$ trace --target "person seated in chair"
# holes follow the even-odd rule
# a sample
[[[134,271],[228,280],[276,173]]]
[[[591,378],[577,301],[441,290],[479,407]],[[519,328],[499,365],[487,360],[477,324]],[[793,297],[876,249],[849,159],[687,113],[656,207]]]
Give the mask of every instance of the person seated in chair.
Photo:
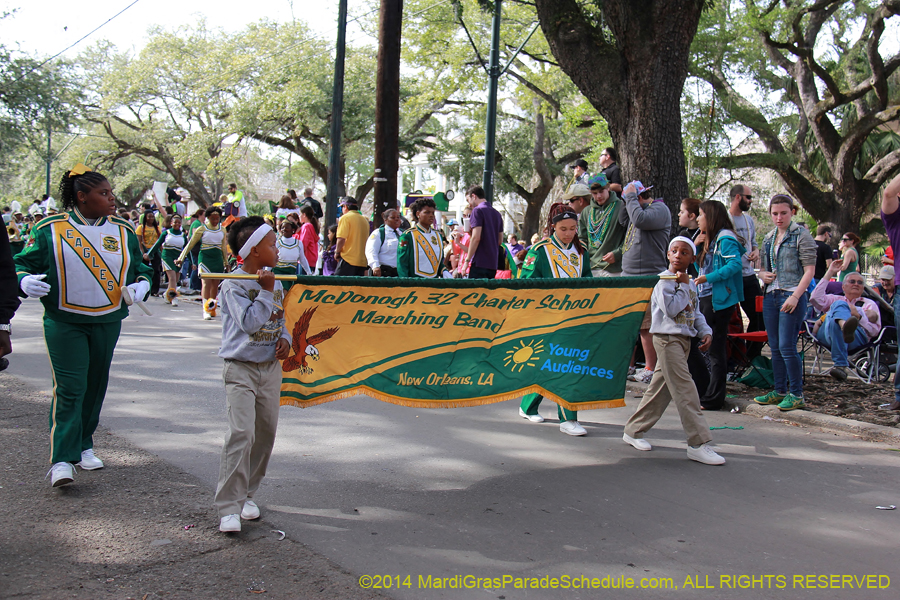
[[[862,297],[865,284],[863,276],[857,272],[848,273],[842,283],[844,295],[830,294],[826,292],[829,279],[841,270],[842,259],[837,259],[832,262],[821,281],[816,286],[810,299],[815,308],[823,313],[823,317],[816,323],[813,332],[818,340],[830,349],[834,365],[830,371],[830,376],[839,381],[847,380],[848,355],[864,345],[871,339],[877,336],[881,329],[880,315],[876,301]]]

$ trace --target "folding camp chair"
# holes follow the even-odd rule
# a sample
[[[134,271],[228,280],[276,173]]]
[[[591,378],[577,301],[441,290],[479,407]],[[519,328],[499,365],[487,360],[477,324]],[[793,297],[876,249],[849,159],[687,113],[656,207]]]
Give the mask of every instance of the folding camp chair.
[[[848,362],[859,379],[871,385],[872,381],[885,382],[890,378],[891,370],[888,364],[883,363],[882,358],[883,346],[896,352],[897,343],[896,328],[888,326],[881,329],[877,336],[848,355]],[[804,330],[801,335],[802,351],[815,348],[815,355],[810,372],[811,374],[824,373],[824,360],[826,352],[830,353],[830,349],[819,341],[813,333],[814,321],[804,321]]]

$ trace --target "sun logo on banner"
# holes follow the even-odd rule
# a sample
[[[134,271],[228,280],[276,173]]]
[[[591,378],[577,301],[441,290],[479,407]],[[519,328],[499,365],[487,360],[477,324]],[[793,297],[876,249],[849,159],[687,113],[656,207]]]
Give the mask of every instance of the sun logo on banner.
[[[511,372],[516,372],[516,368],[520,373],[525,366],[536,366],[536,362],[531,362],[536,360],[538,355],[544,350],[543,340],[538,341],[530,340],[527,344],[520,339],[519,345],[506,352],[506,356],[504,360],[504,366],[511,366]]]

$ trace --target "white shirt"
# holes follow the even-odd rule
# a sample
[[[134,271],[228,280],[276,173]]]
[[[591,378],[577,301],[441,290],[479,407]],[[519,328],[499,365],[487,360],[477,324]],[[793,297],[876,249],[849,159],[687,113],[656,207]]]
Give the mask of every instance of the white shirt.
[[[365,253],[369,266],[374,269],[383,265],[395,268],[397,267],[397,256],[400,232],[385,225],[384,227],[385,237],[384,242],[381,241],[381,232],[380,228],[376,228],[370,235],[366,242]]]

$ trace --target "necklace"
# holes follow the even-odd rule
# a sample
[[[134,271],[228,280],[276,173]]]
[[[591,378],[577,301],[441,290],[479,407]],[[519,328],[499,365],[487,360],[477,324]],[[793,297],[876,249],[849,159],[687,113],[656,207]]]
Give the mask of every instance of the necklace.
[[[588,229],[589,239],[591,247],[597,247],[599,248],[608,231],[611,220],[613,209],[615,203],[608,201],[607,204],[598,211],[592,206],[588,218]]]

